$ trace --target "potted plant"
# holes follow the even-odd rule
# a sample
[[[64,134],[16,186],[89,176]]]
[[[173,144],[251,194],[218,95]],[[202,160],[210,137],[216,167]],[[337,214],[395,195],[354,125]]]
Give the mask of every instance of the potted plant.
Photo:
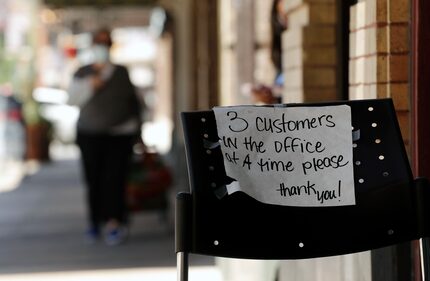
[[[31,160],[36,160],[40,161],[45,162],[50,160],[49,153],[49,147],[52,137],[52,124],[47,120],[41,116],[38,103],[34,100],[30,100],[25,103],[23,108],[23,112],[26,126],[26,159]]]

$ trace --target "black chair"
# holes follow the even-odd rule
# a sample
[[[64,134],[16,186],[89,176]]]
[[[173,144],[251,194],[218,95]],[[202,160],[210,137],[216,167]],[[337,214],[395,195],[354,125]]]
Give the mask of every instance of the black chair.
[[[286,106],[321,106],[345,104],[351,106],[352,126],[360,132],[360,138],[355,142],[359,145],[353,150],[353,160],[361,165],[354,165],[356,205],[324,208],[316,207],[291,207],[270,205],[261,203],[240,191],[224,197],[225,185],[231,181],[226,175],[220,147],[210,144],[218,142],[217,128],[213,111],[188,112],[182,113],[182,117],[190,184],[190,192],[178,194],[176,210],[176,249],[178,261],[178,280],[188,280],[188,253],[225,257],[263,259],[297,259],[321,257],[346,254],[378,248],[427,237],[430,232],[429,223],[429,182],[423,178],[414,179],[412,174],[394,109],[391,99],[379,99],[315,104],[292,104]],[[378,155],[384,155],[384,162],[378,159]]]

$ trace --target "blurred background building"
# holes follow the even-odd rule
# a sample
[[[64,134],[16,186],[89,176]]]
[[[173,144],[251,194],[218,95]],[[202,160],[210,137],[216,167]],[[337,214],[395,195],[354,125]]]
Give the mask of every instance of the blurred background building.
[[[88,60],[88,49],[91,43],[91,31],[102,26],[112,28],[114,43],[112,53],[113,61],[128,66],[132,81],[139,91],[145,109],[145,122],[142,136],[145,143],[163,156],[172,168],[174,179],[174,193],[188,188],[179,113],[183,111],[208,109],[216,105],[255,104],[255,88],[262,85],[270,89],[276,100],[284,103],[329,101],[346,99],[393,98],[404,140],[416,175],[429,176],[430,168],[424,156],[429,154],[427,121],[429,100],[423,90],[428,89],[428,59],[424,53],[429,43],[429,25],[424,12],[429,5],[423,0],[279,0],[280,13],[287,24],[281,35],[282,70],[280,74],[273,63],[272,34],[274,1],[260,0],[104,0],[0,0],[0,106],[2,110],[0,119],[0,179],[17,184],[9,178],[24,177],[30,167],[18,168],[15,160],[56,160],[74,156],[77,152],[73,144],[78,109],[67,105],[67,85],[74,70]],[[349,256],[301,262],[270,262],[217,259],[217,266],[224,280],[277,280],[360,280],[419,280],[419,260],[416,243]],[[11,103],[11,95],[16,101]]]

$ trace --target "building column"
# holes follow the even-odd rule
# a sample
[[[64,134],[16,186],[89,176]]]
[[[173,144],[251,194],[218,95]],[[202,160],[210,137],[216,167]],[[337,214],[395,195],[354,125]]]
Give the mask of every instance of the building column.
[[[293,0],[286,0],[286,9],[288,16],[288,29],[283,36],[283,64],[285,79],[283,101],[288,103],[293,102],[308,102],[334,100],[338,99],[336,71],[337,60],[336,45],[336,24],[337,20],[336,11],[336,0],[326,0],[322,1],[304,0],[299,1]]]
[[[389,46],[388,41],[388,35],[387,0],[365,0],[351,7],[350,14],[350,54],[349,99],[368,99],[381,97],[387,94],[388,76],[388,50]]]

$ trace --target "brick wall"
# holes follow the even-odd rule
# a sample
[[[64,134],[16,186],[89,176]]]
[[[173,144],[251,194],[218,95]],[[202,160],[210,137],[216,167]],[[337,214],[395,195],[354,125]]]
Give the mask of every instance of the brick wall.
[[[411,117],[410,110],[409,72],[409,62],[410,58],[409,51],[409,0],[390,0],[389,5],[389,43],[390,63],[389,67],[390,73],[390,81],[388,89],[390,97],[393,98],[397,111],[397,113],[405,143],[409,149],[409,145],[411,129],[410,121]]]
[[[337,100],[337,94],[336,67],[337,62],[336,51],[336,9],[335,0],[286,0],[285,3],[288,16],[288,29],[283,35],[283,63],[285,79],[285,83],[283,97],[283,102],[307,102],[329,100]]]
[[[350,36],[350,75],[349,79],[350,99],[377,98],[393,98],[402,132],[406,145],[409,145],[410,132],[409,77],[409,43],[408,36],[409,0],[364,0],[351,7]]]
[[[254,73],[255,83],[261,83],[267,85],[272,85],[274,78],[276,74],[275,68],[271,62],[271,29],[269,20],[271,16],[272,1],[262,0],[264,1],[254,1],[254,18],[255,48],[254,54],[255,58],[255,66]]]

